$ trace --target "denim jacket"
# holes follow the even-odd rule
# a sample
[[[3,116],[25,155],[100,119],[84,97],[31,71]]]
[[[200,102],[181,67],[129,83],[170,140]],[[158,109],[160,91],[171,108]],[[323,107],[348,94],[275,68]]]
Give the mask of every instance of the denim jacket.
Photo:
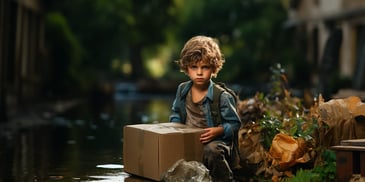
[[[233,140],[233,137],[236,137],[241,124],[239,117],[237,113],[234,98],[228,92],[223,92],[220,97],[220,102],[221,120],[222,122],[218,125],[224,127],[224,134],[217,140],[221,140],[228,144],[231,144]],[[169,122],[176,122],[185,124],[186,116],[186,109],[185,100],[186,96],[191,88],[192,84],[192,81],[189,81],[187,85],[182,89],[182,84],[179,85],[176,93],[176,97],[173,103],[172,108],[172,113],[169,118]],[[212,119],[210,106],[209,102],[212,102],[213,98],[213,86],[214,82],[211,80],[209,85],[207,94],[203,102],[203,112],[206,118],[207,123],[208,127],[215,127]]]

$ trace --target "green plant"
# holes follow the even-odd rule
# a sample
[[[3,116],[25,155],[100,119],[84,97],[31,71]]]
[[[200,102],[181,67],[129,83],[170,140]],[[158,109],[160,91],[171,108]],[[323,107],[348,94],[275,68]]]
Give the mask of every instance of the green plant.
[[[308,141],[312,140],[314,138],[312,136],[314,132],[318,127],[316,118],[310,116],[305,112],[300,99],[296,98],[290,96],[290,92],[288,90],[288,84],[287,79],[285,75],[285,71],[279,63],[275,67],[271,67],[272,76],[271,77],[271,89],[267,95],[260,94],[258,95],[261,102],[263,102],[265,106],[265,112],[263,116],[259,121],[259,123],[264,132],[262,132],[263,138],[263,145],[267,150],[271,145],[272,140],[279,132],[287,134],[296,138],[302,138]]]
[[[307,170],[299,169],[296,174],[297,175],[287,178],[285,178],[281,181],[284,182],[311,182],[318,181],[318,176],[317,174],[312,172],[311,170]]]
[[[277,63],[275,67],[270,67],[271,75],[271,87],[270,91],[268,95],[269,98],[274,99],[281,98],[285,96],[285,91],[288,86],[288,82],[286,77],[285,74],[285,70],[286,69],[282,68],[281,64]]]
[[[336,170],[336,155],[334,151],[330,150],[325,150],[322,155],[324,161],[322,165],[318,165],[316,166],[312,169],[313,173],[314,173],[318,174],[320,179],[319,181],[333,181],[335,180]]]
[[[322,155],[324,162],[321,164],[316,166],[312,169],[305,170],[301,169],[298,170],[294,176],[288,178],[284,178],[281,182],[316,182],[329,181],[333,181],[335,180],[336,168],[336,155],[334,151],[329,150],[325,150]]]
[[[264,116],[259,122],[262,129],[263,141],[263,145],[265,149],[266,149],[270,148],[272,141],[275,135],[280,132],[281,125],[281,121],[276,117],[269,114],[265,114]]]

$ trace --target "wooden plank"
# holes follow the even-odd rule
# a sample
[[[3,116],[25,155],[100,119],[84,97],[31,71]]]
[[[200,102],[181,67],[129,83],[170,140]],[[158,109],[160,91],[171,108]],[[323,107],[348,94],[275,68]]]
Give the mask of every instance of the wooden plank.
[[[332,146],[331,148],[332,150],[341,151],[354,151],[365,152],[365,146]]]
[[[360,174],[365,177],[365,146],[353,146],[347,145],[351,143],[360,144],[365,141],[363,139],[359,140],[351,140],[341,141],[341,144],[345,144],[346,145],[334,146],[330,148],[336,152],[336,181],[339,182],[345,181],[349,181],[353,174]]]
[[[341,145],[346,146],[365,146],[365,139],[352,139],[350,140],[343,140],[341,141]]]
[[[365,152],[361,152],[363,153],[360,153],[360,172],[361,176],[365,177]]]
[[[351,151],[347,151],[339,150],[341,151],[336,151],[336,182],[340,182],[349,181],[353,173],[353,167],[352,163],[353,159],[353,156]]]

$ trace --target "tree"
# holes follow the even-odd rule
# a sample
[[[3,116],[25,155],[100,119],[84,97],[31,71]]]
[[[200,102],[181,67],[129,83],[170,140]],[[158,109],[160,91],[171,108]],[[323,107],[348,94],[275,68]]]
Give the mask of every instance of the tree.
[[[174,2],[171,0],[153,0],[155,1],[143,0],[136,1],[128,0],[80,0],[76,1],[68,0],[60,2],[50,2],[49,6],[53,9],[63,12],[75,33],[80,40],[86,52],[85,64],[88,63],[90,67],[100,70],[104,72],[109,72],[111,60],[116,58],[129,60],[132,66],[132,77],[137,79],[145,76],[145,72],[142,56],[142,51],[146,48],[164,42],[166,37],[166,31],[173,22],[173,15],[170,9]]]
[[[292,61],[293,56],[287,56],[291,45],[287,42],[290,38],[283,29],[282,25],[286,18],[286,11],[282,5],[281,1],[235,0],[224,2],[218,0],[202,1],[197,2],[193,0],[189,0],[184,4],[188,7],[182,10],[182,26],[180,34],[183,39],[199,34],[203,34],[215,37],[219,40],[227,61],[219,77],[227,81],[245,82],[257,83],[266,79],[270,76],[267,73],[270,66],[277,62],[286,63]]]
[[[49,58],[52,62],[51,66],[50,77],[48,80],[47,90],[57,94],[59,93],[70,92],[74,89],[78,89],[78,86],[83,83],[79,79],[81,75],[78,71],[82,57],[82,51],[79,42],[75,36],[72,32],[67,22],[61,14],[57,13],[49,13],[45,19],[45,28],[46,26],[45,36],[47,40],[48,49],[49,53]]]

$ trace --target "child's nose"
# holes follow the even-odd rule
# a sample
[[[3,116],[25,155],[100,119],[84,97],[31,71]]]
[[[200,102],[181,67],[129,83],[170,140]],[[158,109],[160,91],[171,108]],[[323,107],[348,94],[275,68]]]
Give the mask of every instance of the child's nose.
[[[202,72],[202,68],[198,68],[197,72],[198,74],[202,74],[203,70]]]

